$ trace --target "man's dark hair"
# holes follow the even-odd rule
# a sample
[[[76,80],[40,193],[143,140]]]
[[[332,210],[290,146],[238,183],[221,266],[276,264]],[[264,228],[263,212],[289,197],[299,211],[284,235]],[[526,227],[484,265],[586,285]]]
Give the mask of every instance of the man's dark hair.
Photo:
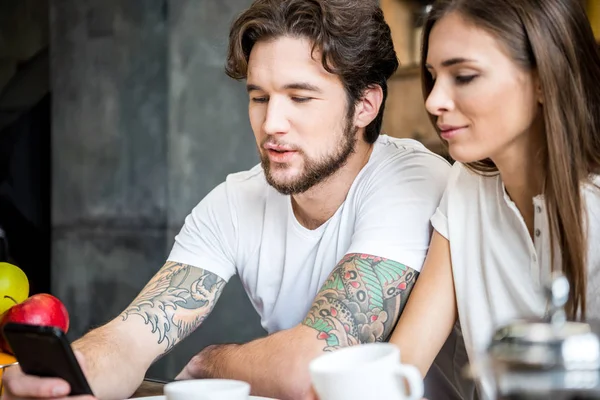
[[[246,79],[250,53],[255,43],[264,40],[271,40],[282,36],[306,38],[312,42],[312,52],[320,51],[322,64],[326,70],[339,76],[345,88],[350,105],[354,105],[363,96],[365,89],[379,85],[383,90],[383,101],[377,117],[365,128],[365,140],[369,143],[374,143],[380,133],[382,124],[385,101],[387,97],[387,81],[398,67],[398,60],[394,49],[389,26],[384,19],[383,13],[376,0],[257,0],[233,22],[230,32],[226,69],[226,74],[237,80]]]

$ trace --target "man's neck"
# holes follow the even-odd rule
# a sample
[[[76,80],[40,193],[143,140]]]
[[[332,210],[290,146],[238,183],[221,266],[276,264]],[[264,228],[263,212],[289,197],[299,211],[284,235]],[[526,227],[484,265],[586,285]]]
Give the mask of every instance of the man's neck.
[[[308,229],[316,229],[334,215],[337,210],[345,200],[352,184],[361,170],[368,162],[374,146],[363,141],[358,141],[356,147],[355,152],[349,156],[346,164],[324,181],[316,185],[304,193],[291,196],[292,205],[295,216],[299,223]]]

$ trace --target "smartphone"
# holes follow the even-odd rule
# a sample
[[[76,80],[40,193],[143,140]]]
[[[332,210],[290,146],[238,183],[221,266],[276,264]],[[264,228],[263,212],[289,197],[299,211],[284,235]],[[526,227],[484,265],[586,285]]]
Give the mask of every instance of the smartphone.
[[[93,395],[92,391],[64,333],[59,328],[13,323],[7,323],[3,329],[4,336],[12,350],[21,368],[26,374],[44,377],[58,377],[68,382],[71,388],[70,395]]]

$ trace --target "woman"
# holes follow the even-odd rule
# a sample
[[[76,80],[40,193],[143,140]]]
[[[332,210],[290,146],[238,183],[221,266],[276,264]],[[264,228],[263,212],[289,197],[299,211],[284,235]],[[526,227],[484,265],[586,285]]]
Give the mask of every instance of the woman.
[[[402,361],[416,365],[425,375],[458,318],[470,363],[475,361],[484,352],[497,326],[518,318],[545,315],[546,305],[542,289],[553,270],[563,271],[569,281],[571,290],[566,312],[571,319],[600,318],[600,249],[593,244],[600,240],[600,193],[598,189],[600,164],[600,59],[594,38],[580,0],[440,0],[434,4],[424,28],[422,75],[426,107],[439,134],[456,162],[441,204],[432,219],[434,230],[427,259],[410,299],[391,338],[402,350]],[[483,384],[482,397],[493,397],[492,388]]]

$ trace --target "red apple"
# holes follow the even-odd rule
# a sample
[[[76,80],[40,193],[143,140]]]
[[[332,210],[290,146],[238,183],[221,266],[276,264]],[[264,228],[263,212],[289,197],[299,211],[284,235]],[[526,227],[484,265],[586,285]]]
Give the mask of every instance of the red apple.
[[[44,326],[53,326],[59,328],[65,333],[69,330],[69,316],[66,308],[60,300],[49,294],[43,293],[31,296],[21,303],[14,305],[1,316],[0,321],[0,330],[6,324],[10,322],[33,325]],[[8,345],[5,341],[2,334],[0,337],[0,348],[3,350],[12,354]]]

